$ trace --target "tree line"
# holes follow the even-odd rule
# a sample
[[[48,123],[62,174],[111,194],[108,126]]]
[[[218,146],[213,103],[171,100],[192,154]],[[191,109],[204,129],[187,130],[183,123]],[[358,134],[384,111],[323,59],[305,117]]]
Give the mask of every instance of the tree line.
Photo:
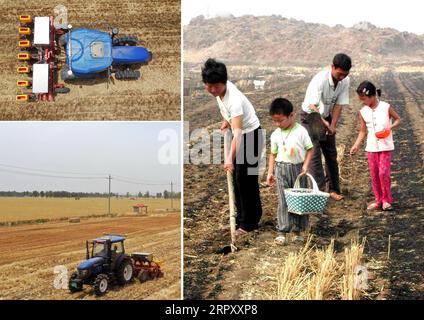
[[[13,191],[0,191],[0,197],[30,197],[53,198],[108,198],[109,194],[107,193],[99,193],[97,192],[93,193],[79,192],[57,191],[35,191],[25,191],[21,192]],[[110,193],[111,197],[124,197],[131,198],[129,197],[152,198],[177,199],[181,198],[181,192],[172,192],[165,190],[166,191],[155,193],[150,193],[148,190],[144,193],[140,192],[137,194],[132,194],[128,192],[124,195],[121,195],[117,193]]]

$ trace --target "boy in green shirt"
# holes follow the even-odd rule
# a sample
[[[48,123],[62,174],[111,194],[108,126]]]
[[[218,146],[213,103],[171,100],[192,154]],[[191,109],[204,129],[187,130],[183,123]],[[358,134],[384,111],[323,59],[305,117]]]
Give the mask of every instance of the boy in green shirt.
[[[304,241],[299,233],[306,230],[309,223],[309,219],[308,215],[299,215],[288,212],[288,208],[285,200],[284,191],[285,188],[292,188],[298,175],[307,173],[308,168],[312,157],[312,152],[313,144],[306,129],[295,121],[295,115],[291,102],[283,98],[277,98],[271,103],[270,110],[270,114],[273,122],[278,128],[271,135],[271,151],[269,161],[267,180],[267,184],[271,186],[277,184],[278,195],[279,201],[278,200],[277,219],[278,223],[277,228],[279,234],[275,240],[279,244],[286,244],[286,233],[293,232],[297,234],[295,240]]]

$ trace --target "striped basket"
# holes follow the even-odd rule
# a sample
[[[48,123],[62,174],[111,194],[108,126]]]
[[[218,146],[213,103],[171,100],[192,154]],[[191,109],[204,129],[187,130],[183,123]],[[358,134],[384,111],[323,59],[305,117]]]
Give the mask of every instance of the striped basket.
[[[323,213],[329,197],[329,193],[324,192],[320,191],[315,180],[309,173],[305,175],[311,180],[312,184],[312,189],[304,188],[300,188],[300,179],[303,175],[302,174],[297,177],[293,188],[287,189],[284,191],[285,197],[289,212],[302,215],[305,214],[310,214],[312,213],[319,214]]]

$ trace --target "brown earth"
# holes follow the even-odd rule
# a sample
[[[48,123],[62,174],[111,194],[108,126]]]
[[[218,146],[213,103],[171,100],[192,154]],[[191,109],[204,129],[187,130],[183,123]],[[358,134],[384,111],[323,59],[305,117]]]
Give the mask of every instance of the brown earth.
[[[382,86],[383,92],[382,99],[392,104],[403,120],[394,133],[395,147],[392,163],[392,190],[395,201],[393,212],[366,212],[366,203],[372,200],[372,195],[366,157],[363,151],[351,157],[347,154],[356,137],[358,128],[357,113],[361,105],[351,91],[351,106],[344,110],[337,134],[342,190],[346,197],[344,201],[338,202],[330,201],[324,216],[311,216],[311,231],[314,244],[320,247],[329,244],[331,238],[335,238],[336,259],[343,259],[343,250],[353,239],[366,237],[365,256],[364,263],[370,273],[368,290],[363,294],[363,299],[424,299],[424,293],[424,242],[424,215],[423,198],[424,182],[423,159],[424,137],[423,133],[424,77],[417,73],[370,72],[352,74],[352,86],[366,78]],[[208,164],[194,165],[186,164],[185,168],[184,243],[184,297],[188,299],[268,299],[276,294],[276,276],[288,252],[297,251],[302,245],[291,242],[285,247],[274,243],[276,219],[275,212],[277,204],[276,190],[265,186],[263,176],[261,190],[263,214],[259,230],[238,241],[239,251],[228,255],[217,254],[217,250],[230,243],[228,228],[228,200],[225,174],[221,166]],[[270,80],[276,88],[262,91],[244,90],[255,106],[263,128],[267,130],[267,138],[273,129],[266,109],[269,103],[278,96],[287,96],[299,108],[309,80],[313,73],[309,71],[303,79],[286,76],[281,71],[274,77],[283,77],[283,80]],[[213,129],[219,128],[220,116],[213,98],[196,89],[190,96],[185,97],[185,120],[190,122],[190,130],[204,126]],[[390,236],[390,255],[388,253]]]
[[[24,77],[18,75],[15,70],[20,64],[16,58],[18,51],[18,17],[21,13],[36,16],[53,15],[53,9],[58,3],[54,1],[33,1],[19,2],[8,0],[1,2],[0,8],[3,13],[0,28],[0,120],[180,120],[180,50],[181,46],[180,1],[176,0],[155,1],[113,0],[88,2],[80,0],[63,1],[59,2],[68,8],[68,20],[75,28],[82,27],[107,31],[113,26],[119,27],[121,35],[136,35],[139,39],[139,45],[143,45],[153,52],[153,60],[149,65],[141,67],[142,78],[135,81],[121,81],[112,79],[108,89],[106,79],[77,80],[69,83],[70,93],[56,96],[55,102],[19,103],[15,102],[15,94],[24,92],[16,87],[16,81]],[[64,83],[60,78],[59,83]]]
[[[349,28],[338,25],[331,27],[325,24],[309,23],[298,20],[285,18],[277,15],[267,16],[258,16],[246,15],[239,17],[219,17],[207,19],[201,16],[192,19],[188,25],[184,26],[184,63],[200,63],[211,57],[218,57],[222,60],[233,65],[255,65],[275,66],[292,65],[317,66],[330,62],[336,52],[345,52],[351,56],[355,67],[361,64],[376,67],[389,62],[393,65],[402,65],[406,60],[410,63],[414,62],[422,66],[424,55],[424,36],[388,28],[379,28],[369,23],[361,23]]]
[[[0,299],[174,299],[179,299],[181,295],[180,284],[181,269],[180,244],[180,213],[170,213],[153,216],[137,217],[103,218],[94,218],[71,224],[67,222],[51,223],[13,227],[0,227],[0,239]],[[123,287],[114,285],[102,298],[96,298],[91,286],[85,286],[83,291],[72,294],[67,290],[55,289],[53,285],[55,277],[54,266],[63,265],[68,268],[68,275],[73,272],[78,264],[85,259],[85,241],[100,236],[105,233],[122,234],[126,235],[125,248],[127,253],[136,252],[152,252],[155,259],[160,261],[164,276],[141,284],[138,279]]]

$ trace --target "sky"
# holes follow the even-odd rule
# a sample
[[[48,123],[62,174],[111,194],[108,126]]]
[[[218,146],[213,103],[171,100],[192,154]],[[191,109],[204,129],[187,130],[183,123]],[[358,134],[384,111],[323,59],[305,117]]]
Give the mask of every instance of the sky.
[[[76,192],[108,192],[107,174],[112,174],[111,191],[119,194],[144,192],[149,191],[153,193],[170,190],[170,182],[174,183],[173,191],[177,192],[181,191],[180,123],[176,122],[59,122],[25,121],[21,122],[0,122],[0,191],[62,190]],[[33,174],[52,175],[61,177],[34,176]],[[75,179],[75,177],[84,177],[84,179]],[[13,173],[9,171],[17,171],[21,173]]]
[[[286,18],[292,18],[306,22],[321,23],[331,26],[340,24],[346,27],[350,27],[359,22],[363,21],[367,21],[379,27],[388,27],[396,29],[400,31],[406,31],[418,34],[424,34],[423,12],[421,1],[413,0],[391,0],[381,1],[359,0],[352,1],[332,0],[321,0],[317,1],[309,0],[283,0],[279,1],[273,0],[182,0],[182,14],[183,24],[187,25],[192,18],[201,15],[208,17],[231,14],[235,16],[239,16],[248,14],[257,16],[268,15],[280,15]]]

